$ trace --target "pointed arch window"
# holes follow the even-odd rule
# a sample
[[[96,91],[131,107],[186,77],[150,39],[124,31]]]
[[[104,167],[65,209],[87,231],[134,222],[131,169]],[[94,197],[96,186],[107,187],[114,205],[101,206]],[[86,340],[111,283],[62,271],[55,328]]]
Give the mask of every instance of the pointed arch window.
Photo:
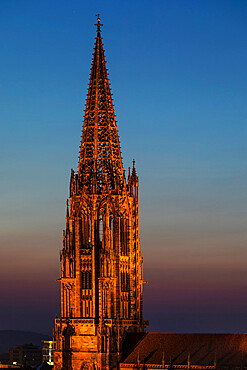
[[[128,255],[128,223],[126,219],[122,218],[120,220],[120,235],[121,253],[123,255]]]
[[[85,270],[81,272],[81,287],[83,290],[86,289],[92,289],[92,271],[90,270],[86,270],[85,272]]]
[[[103,217],[102,214],[99,218],[99,242],[102,243],[103,239],[103,234],[104,232],[103,227],[104,229],[103,221]]]

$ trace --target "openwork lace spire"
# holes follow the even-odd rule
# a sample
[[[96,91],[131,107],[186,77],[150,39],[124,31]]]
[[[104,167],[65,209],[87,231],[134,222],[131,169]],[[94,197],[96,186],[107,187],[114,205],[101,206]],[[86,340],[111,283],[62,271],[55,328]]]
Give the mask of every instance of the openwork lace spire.
[[[82,137],[79,160],[78,173],[79,181],[91,190],[94,186],[97,192],[101,190],[105,184],[111,189],[116,188],[116,184],[119,184],[121,189],[125,180],[122,162],[119,139],[115,117],[114,109],[109,80],[106,65],[101,34],[101,25],[99,16],[98,14],[97,25],[97,35],[94,50],[90,79],[83,126]]]

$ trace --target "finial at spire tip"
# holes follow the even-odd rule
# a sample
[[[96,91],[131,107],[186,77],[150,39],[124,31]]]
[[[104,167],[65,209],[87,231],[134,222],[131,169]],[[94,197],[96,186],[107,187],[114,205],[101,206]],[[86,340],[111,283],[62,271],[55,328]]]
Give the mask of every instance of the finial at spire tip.
[[[97,24],[94,25],[97,26],[97,32],[101,32],[101,31],[100,27],[104,25],[100,23],[100,14],[96,14],[97,20]]]

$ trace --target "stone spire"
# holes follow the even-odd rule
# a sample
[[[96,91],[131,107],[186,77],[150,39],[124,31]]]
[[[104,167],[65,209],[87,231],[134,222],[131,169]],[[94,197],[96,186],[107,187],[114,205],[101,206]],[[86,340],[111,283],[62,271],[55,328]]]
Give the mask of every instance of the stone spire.
[[[113,101],[110,86],[106,65],[101,34],[101,25],[99,16],[98,14],[97,25],[97,35],[94,50],[85,112],[84,119],[79,159],[78,174],[79,183],[85,185],[90,191],[94,190],[98,193],[102,191],[103,187],[107,181],[109,189],[116,189],[116,184],[120,184],[120,189],[125,181],[123,168],[117,127],[115,117]]]
[[[139,186],[134,163],[126,184],[114,111],[101,35],[101,23],[98,15],[97,31],[82,134],[78,173],[71,170],[70,193],[66,214],[66,229],[63,233],[63,248],[60,256],[61,310],[61,318],[56,318],[54,337],[57,346],[54,352],[54,370],[74,370],[88,368],[102,370],[110,370],[116,368],[121,355],[123,341],[127,332],[141,333],[144,329],[142,291],[143,293],[142,258],[139,235]]]

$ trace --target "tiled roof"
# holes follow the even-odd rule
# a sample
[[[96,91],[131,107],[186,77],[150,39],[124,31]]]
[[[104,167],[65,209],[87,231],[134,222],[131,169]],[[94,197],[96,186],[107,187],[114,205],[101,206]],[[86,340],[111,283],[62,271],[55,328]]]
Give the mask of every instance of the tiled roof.
[[[126,336],[123,348],[123,356],[121,362],[127,364],[137,364],[138,360],[143,364],[162,364],[162,358],[166,364],[179,365],[186,365],[189,357],[191,365],[206,366],[214,366],[215,362],[219,366],[236,366],[247,365],[247,334],[215,334],[169,333],[130,333]]]

